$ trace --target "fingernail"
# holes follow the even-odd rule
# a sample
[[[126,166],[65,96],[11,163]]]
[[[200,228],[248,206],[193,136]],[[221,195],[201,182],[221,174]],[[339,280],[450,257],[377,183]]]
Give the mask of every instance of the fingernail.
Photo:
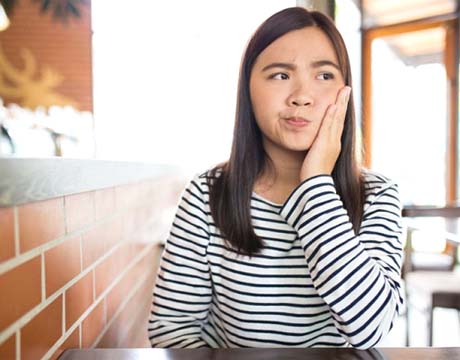
[[[348,98],[348,96],[350,96],[352,88],[351,90],[351,87],[347,86],[346,94]]]

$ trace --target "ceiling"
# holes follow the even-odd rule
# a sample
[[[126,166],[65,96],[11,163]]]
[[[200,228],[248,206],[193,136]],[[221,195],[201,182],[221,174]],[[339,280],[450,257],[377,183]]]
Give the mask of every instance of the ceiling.
[[[385,25],[415,20],[454,12],[456,7],[456,0],[362,0],[363,21],[363,25],[365,28],[378,25]]]
[[[412,21],[455,12],[457,0],[362,0],[363,28],[370,28],[400,23]],[[426,30],[415,31],[389,37],[382,38],[406,64],[415,66],[428,63],[432,63],[443,62],[443,54],[445,47],[445,36],[446,32],[444,27],[439,27]]]

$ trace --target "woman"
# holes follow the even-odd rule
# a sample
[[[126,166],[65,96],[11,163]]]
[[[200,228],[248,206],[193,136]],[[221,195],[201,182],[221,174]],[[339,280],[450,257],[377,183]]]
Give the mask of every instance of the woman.
[[[241,66],[234,138],[230,160],[194,178],[184,192],[163,255],[155,288],[149,328],[149,337],[153,347],[270,347],[351,346],[364,349],[375,346],[389,331],[402,303],[400,284],[401,248],[400,204],[396,185],[384,177],[359,168],[356,158],[354,112],[350,94],[351,77],[348,55],[342,39],[331,20],[321,13],[297,7],[283,10],[267,19],[257,30],[248,44]]]

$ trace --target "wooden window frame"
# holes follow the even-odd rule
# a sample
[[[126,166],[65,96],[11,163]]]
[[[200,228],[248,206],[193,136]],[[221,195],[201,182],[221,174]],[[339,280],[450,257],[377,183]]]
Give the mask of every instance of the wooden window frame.
[[[447,112],[448,120],[446,137],[447,141],[446,178],[446,204],[459,203],[459,159],[460,155],[459,138],[459,55],[460,39],[459,35],[460,25],[460,0],[457,0],[457,7],[455,12],[437,16],[395,24],[362,28],[362,98],[363,112],[361,125],[364,151],[363,165],[370,168],[372,164],[371,144],[372,140],[372,110],[371,106],[372,92],[371,77],[372,71],[371,67],[372,59],[371,44],[374,39],[382,37],[396,35],[413,31],[422,30],[445,26],[446,30],[446,47],[444,52],[445,56],[444,62],[447,76]],[[361,14],[363,14],[363,8],[361,4]]]

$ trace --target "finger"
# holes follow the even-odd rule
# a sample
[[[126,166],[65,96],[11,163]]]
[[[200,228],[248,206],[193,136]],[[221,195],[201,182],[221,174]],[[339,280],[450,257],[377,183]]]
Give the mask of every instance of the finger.
[[[339,90],[337,95],[336,102],[328,107],[322,121],[318,134],[328,131],[330,136],[331,135],[336,137],[338,132],[340,128],[343,124],[347,105],[351,89],[348,85]],[[337,126],[336,122],[343,123],[341,125]]]
[[[351,92],[351,87],[347,86],[343,87],[345,88],[342,88],[338,95],[337,99],[336,104],[338,108],[338,115],[345,115],[349,100]]]
[[[338,92],[336,98],[335,104],[338,105],[339,105],[345,101],[349,96],[351,92],[351,87],[349,86],[343,86]]]
[[[330,131],[334,123],[337,111],[338,111],[338,106],[335,104],[331,104],[328,108],[322,122],[321,129],[323,129],[323,131],[329,130]]]
[[[337,109],[333,123],[334,130],[336,135],[340,136],[343,130],[348,104],[351,92],[351,87],[346,86],[339,92],[337,100]]]

